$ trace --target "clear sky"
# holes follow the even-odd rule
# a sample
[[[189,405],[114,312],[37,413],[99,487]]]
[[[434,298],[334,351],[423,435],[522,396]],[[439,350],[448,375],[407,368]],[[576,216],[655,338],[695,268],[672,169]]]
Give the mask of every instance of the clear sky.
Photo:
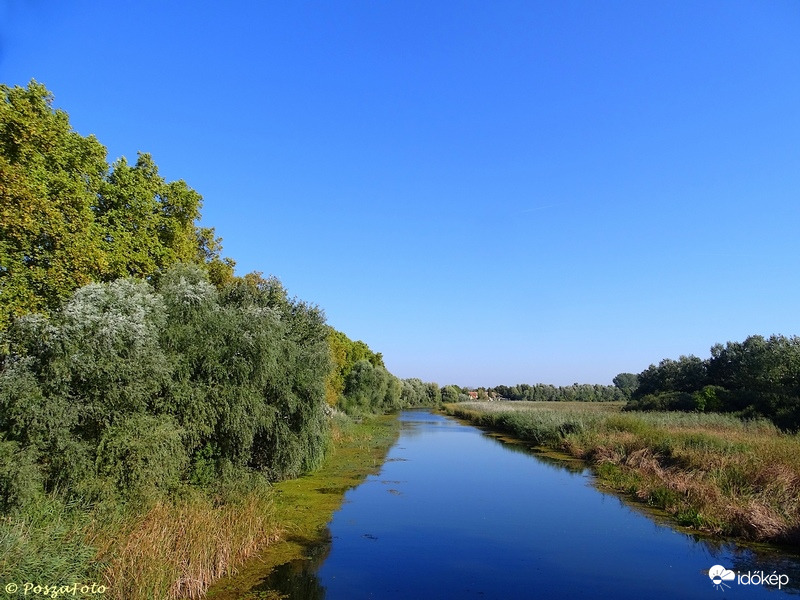
[[[0,0],[0,82],[24,86],[32,78],[47,85],[80,134],[94,134],[109,149],[109,160],[149,151],[167,180],[182,179],[204,196],[203,225],[215,227],[240,274],[255,270],[279,276],[292,294],[323,307],[330,324],[384,354],[387,367],[398,376],[471,386],[523,383],[608,383],[620,371],[638,372],[662,358],[690,354],[707,357],[710,345],[756,334],[800,334],[800,4],[796,0],[718,1],[389,1],[249,2]]]

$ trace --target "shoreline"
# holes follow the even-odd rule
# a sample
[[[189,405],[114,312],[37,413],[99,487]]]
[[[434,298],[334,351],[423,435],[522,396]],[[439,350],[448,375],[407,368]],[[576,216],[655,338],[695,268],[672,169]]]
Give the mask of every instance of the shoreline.
[[[276,523],[281,532],[278,539],[239,568],[235,574],[215,581],[209,588],[205,597],[210,600],[243,600],[270,597],[270,590],[257,589],[276,567],[295,561],[314,559],[314,551],[328,540],[327,525],[342,503],[346,492],[359,484],[369,475],[379,471],[390,448],[397,440],[399,433],[397,414],[366,417],[363,421],[350,423],[336,434],[332,451],[318,471],[297,478],[276,483],[273,487]]]
[[[592,472],[595,486],[603,492],[612,492],[636,508],[685,533],[717,541],[729,541],[751,546],[767,546],[773,549],[797,554],[800,517],[795,486],[800,484],[800,473],[784,462],[770,462],[774,457],[754,451],[755,457],[734,446],[738,440],[722,429],[716,432],[698,427],[684,429],[664,427],[651,431],[644,416],[639,423],[637,413],[622,413],[612,407],[563,405],[559,403],[510,403],[505,407],[492,403],[484,406],[448,404],[441,407],[444,413],[484,429],[489,434],[525,445],[535,453],[543,453],[556,460],[577,461]],[[760,460],[783,478],[772,476],[775,485],[783,485],[771,495],[766,483],[754,482],[752,473],[742,473],[741,463]],[[774,441],[765,434],[764,443],[782,444],[800,452],[800,438],[776,433]],[[541,412],[551,423],[537,423],[535,418],[509,418],[509,413],[522,412],[527,408]],[[739,476],[738,486],[725,486],[732,474]],[[751,468],[761,478],[765,477],[757,468]],[[768,514],[766,521],[757,519],[762,514]],[[701,449],[692,448],[684,438]],[[580,416],[591,416],[581,423]],[[554,414],[560,422],[552,422]]]

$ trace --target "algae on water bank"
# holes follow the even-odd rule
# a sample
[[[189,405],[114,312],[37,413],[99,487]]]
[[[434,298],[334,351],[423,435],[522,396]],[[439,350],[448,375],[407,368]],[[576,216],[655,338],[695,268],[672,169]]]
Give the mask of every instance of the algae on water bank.
[[[299,560],[319,560],[319,548],[324,547],[328,537],[326,525],[343,500],[345,492],[363,481],[366,476],[379,470],[389,449],[396,440],[399,432],[399,426],[396,415],[370,416],[358,422],[342,420],[335,430],[333,450],[319,470],[299,478],[278,483],[273,486],[277,526],[281,529],[280,539],[250,561],[234,576],[219,581],[208,590],[207,598],[214,600],[252,600],[279,596],[269,588],[268,576],[274,568]]]

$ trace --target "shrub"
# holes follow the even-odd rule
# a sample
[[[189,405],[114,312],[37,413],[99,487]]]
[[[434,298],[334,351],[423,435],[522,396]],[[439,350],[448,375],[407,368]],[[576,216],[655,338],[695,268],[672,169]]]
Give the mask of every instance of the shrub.
[[[29,504],[42,494],[42,479],[41,474],[36,464],[36,453],[32,448],[20,449],[19,444],[13,441],[0,441],[0,512],[5,514]]]
[[[98,475],[109,478],[123,496],[134,498],[160,495],[159,492],[167,492],[177,487],[186,468],[187,458],[181,439],[181,431],[169,417],[160,417],[144,414],[131,416],[106,430],[97,449],[97,467]]]

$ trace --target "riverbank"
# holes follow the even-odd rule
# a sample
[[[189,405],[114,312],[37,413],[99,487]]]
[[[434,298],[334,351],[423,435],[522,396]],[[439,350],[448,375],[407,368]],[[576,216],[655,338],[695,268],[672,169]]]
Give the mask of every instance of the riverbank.
[[[587,462],[596,474],[598,484],[624,494],[632,499],[663,510],[679,524],[704,532],[796,547],[800,544],[800,437],[782,433],[766,421],[745,422],[728,415],[692,413],[621,412],[620,403],[474,402],[444,405],[445,412],[484,427],[509,434],[534,446],[558,450]]]
[[[370,472],[379,469],[386,452],[396,438],[399,429],[395,416],[368,417],[357,423],[341,415],[331,423],[332,444],[322,467],[311,475],[270,485],[262,477],[238,478],[220,485],[213,495],[187,486],[172,498],[88,507],[47,496],[29,504],[26,511],[6,515],[0,522],[0,569],[2,586],[49,585],[102,588],[103,597],[109,600],[202,598],[211,583],[241,569],[263,574],[271,566],[302,556],[305,545],[317,542],[324,535],[326,522],[341,503],[344,492],[359,483]],[[245,597],[220,595],[214,597]]]
[[[309,551],[325,542],[327,537],[327,525],[335,511],[341,506],[345,492],[361,483],[367,475],[378,472],[389,449],[396,440],[399,432],[399,424],[395,415],[365,417],[361,422],[339,421],[333,430],[333,450],[319,470],[299,478],[278,483],[273,486],[275,521],[279,529],[278,538],[264,551],[253,558],[234,576],[221,580],[209,589],[206,597],[211,600],[243,600],[272,597],[269,591],[255,589],[268,575],[273,568],[292,561],[307,558]]]

